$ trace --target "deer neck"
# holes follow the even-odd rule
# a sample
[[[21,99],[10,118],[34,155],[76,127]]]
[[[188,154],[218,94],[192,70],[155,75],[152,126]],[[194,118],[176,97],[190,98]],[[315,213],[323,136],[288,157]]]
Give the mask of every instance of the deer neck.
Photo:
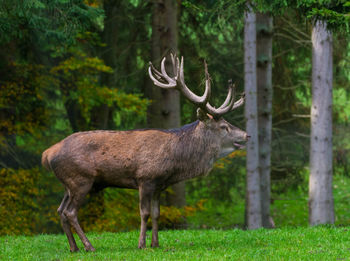
[[[206,175],[211,170],[216,159],[218,158],[220,149],[211,132],[205,125],[202,121],[197,121],[192,124],[196,125],[185,133],[179,136],[178,141],[177,147],[174,156],[174,160],[180,164],[179,179],[183,180]]]

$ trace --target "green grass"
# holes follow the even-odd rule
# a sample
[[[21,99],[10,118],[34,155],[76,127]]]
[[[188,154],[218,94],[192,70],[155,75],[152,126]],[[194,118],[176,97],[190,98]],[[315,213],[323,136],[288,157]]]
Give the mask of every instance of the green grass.
[[[138,231],[118,233],[89,233],[88,237],[96,249],[96,252],[86,252],[82,250],[78,253],[69,253],[67,238],[63,235],[15,236],[0,236],[0,260],[350,260],[350,227],[321,227],[308,228],[288,228],[269,230],[263,229],[251,231],[236,230],[194,230],[160,231],[160,248],[155,249],[149,248],[141,250],[137,249]],[[78,245],[83,249],[80,241]],[[148,244],[150,244],[150,238],[148,238]]]

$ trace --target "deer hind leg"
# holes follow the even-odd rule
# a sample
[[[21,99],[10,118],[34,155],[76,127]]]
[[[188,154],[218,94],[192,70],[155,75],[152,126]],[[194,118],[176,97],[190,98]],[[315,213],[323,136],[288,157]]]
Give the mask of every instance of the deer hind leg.
[[[147,222],[150,216],[151,205],[151,201],[154,191],[154,186],[152,185],[148,185],[142,184],[139,188],[139,196],[140,204],[139,202],[140,207],[141,225],[139,241],[138,248],[145,248],[146,246],[146,238]]]
[[[159,200],[160,196],[160,192],[155,192],[152,198],[151,205],[152,224],[152,241],[151,246],[154,247],[159,247],[158,234],[158,221],[160,214],[160,204]]]
[[[64,196],[58,209],[57,210],[58,214],[61,215],[66,206],[67,202],[69,198],[69,194],[67,190],[68,189],[65,189]]]
[[[67,204],[66,208],[64,209],[63,213],[67,218],[70,224],[75,230],[82,242],[84,246],[86,251],[95,251],[95,249],[90,242],[83,231],[79,224],[78,219],[78,211],[83,202],[84,199],[87,194],[90,190],[92,186],[92,183],[88,183],[75,188],[75,190],[70,190],[69,201]]]
[[[57,211],[59,214],[61,219],[61,223],[63,230],[66,235],[69,242],[71,252],[75,252],[79,251],[79,249],[76,244],[76,242],[73,236],[69,222],[67,218],[63,213],[63,212],[67,206],[70,200],[69,193],[67,189],[66,189],[61,203]]]

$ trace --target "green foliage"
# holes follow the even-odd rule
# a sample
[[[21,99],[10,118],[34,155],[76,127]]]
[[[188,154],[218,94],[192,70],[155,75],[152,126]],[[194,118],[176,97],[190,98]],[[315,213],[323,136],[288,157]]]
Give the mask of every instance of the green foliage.
[[[329,28],[335,31],[344,30],[349,31],[350,11],[350,2],[347,0],[281,0],[255,0],[253,5],[256,10],[264,13],[269,12],[274,15],[283,15],[285,11],[291,8],[297,10],[300,16],[308,18],[312,21],[317,20],[326,20]]]
[[[90,224],[87,228],[87,230],[94,231],[108,231],[112,232],[129,231],[133,230],[138,229],[140,225],[140,221],[138,196],[138,192],[136,190],[116,189],[107,188],[104,193],[105,211],[94,224]]]
[[[46,173],[41,171],[37,168],[29,169],[20,169],[16,170],[8,168],[4,168],[0,170],[0,185],[2,189],[0,191],[0,235],[8,235],[23,234],[30,235],[39,232],[43,233],[56,232],[60,231],[58,215],[56,214],[57,202],[54,203],[54,199],[57,199],[60,193],[62,193],[62,187],[52,182],[52,176],[46,176]]]
[[[281,180],[280,182],[272,181],[271,210],[271,215],[277,228],[291,227],[308,226],[308,178],[309,172],[306,168],[296,175],[300,180],[296,181],[294,176],[290,176]],[[224,201],[215,197],[208,198],[204,203],[202,210],[195,212],[195,214],[187,219],[190,228],[204,228],[227,229],[238,227],[244,228],[245,192],[239,193],[239,187],[245,187],[244,179],[241,184],[236,185],[231,188],[231,198]],[[348,226],[350,218],[349,210],[350,198],[348,194],[348,190],[350,183],[350,178],[342,173],[342,168],[336,167],[333,179],[333,188],[335,215],[335,224],[339,226]],[[207,188],[203,188],[201,196],[205,195],[204,192]],[[196,196],[191,195],[191,199],[196,200]],[[238,193],[236,189],[238,186]]]
[[[331,28],[339,31],[340,28],[344,28],[349,31],[349,27],[350,17],[349,15],[350,11],[350,6],[349,1],[345,0],[321,0],[323,1],[317,0],[296,0],[296,6],[305,12],[307,18],[314,20],[326,20],[329,28]]]
[[[195,179],[187,182],[186,189],[187,201],[191,205],[201,200],[203,203],[202,207],[187,219],[188,225],[191,228],[207,228],[226,229],[236,227],[243,227],[244,223],[244,212],[245,204],[244,200],[245,196],[245,168],[244,170],[245,151],[235,151],[225,158],[222,159],[215,163],[214,168],[210,174],[206,177]]]
[[[138,192],[135,190],[123,189],[107,188],[104,193],[104,211],[100,212],[100,216],[95,219],[93,224],[90,219],[89,221],[90,212],[93,206],[87,206],[79,213],[82,225],[84,226],[84,230],[89,231],[96,231],[100,232],[105,231],[116,232],[125,231],[138,230],[140,225],[139,200]],[[203,210],[203,201],[200,200],[191,206],[186,206],[182,208],[178,208],[174,206],[168,206],[160,205],[160,217],[158,223],[160,229],[171,228],[178,228],[190,217],[199,211]],[[148,222],[148,228],[152,227],[151,217]]]
[[[192,229],[221,229],[244,228],[244,217],[245,205],[244,198],[234,197],[238,199],[231,202],[220,201],[216,199],[209,199],[204,201],[203,208],[187,218],[188,227]],[[233,188],[232,191],[234,193],[237,191]]]
[[[23,62],[22,63],[12,62],[5,67],[0,68],[0,72],[3,76],[0,84],[0,165],[4,167],[8,166],[17,167],[32,167],[37,163],[34,163],[34,155],[27,155],[20,149],[13,147],[16,142],[15,137],[20,137],[29,136],[36,142],[42,138],[42,132],[46,127],[51,114],[46,106],[45,95],[46,89],[52,84],[53,80],[47,72],[46,68],[42,66]],[[22,161],[22,157],[26,157],[26,161]],[[32,150],[33,147],[26,147]]]
[[[120,126],[120,117],[129,117],[133,115],[137,117],[132,120],[135,122],[146,119],[146,110],[148,103],[146,99],[141,99],[140,95],[134,94],[127,94],[119,90],[113,86],[101,86],[99,80],[99,75],[102,73],[112,73],[112,68],[106,66],[102,60],[96,57],[90,57],[85,53],[78,49],[72,47],[71,54],[72,56],[53,67],[51,71],[59,80],[59,84],[64,95],[64,103],[78,103],[82,111],[82,115],[88,124],[90,123],[92,109],[104,104],[110,107],[116,105],[118,109],[116,118],[116,126]]]
[[[1,187],[3,188],[1,191],[1,212],[1,229],[0,227],[1,234],[29,234],[33,231],[37,220],[38,222],[38,204],[32,200],[39,195],[39,191],[35,186],[38,170],[31,172],[35,175],[30,175],[30,172],[21,170],[17,172],[11,169],[1,169],[0,173],[1,175]]]
[[[79,223],[84,231],[89,231],[93,230],[97,231],[101,231],[103,230],[94,229],[96,226],[100,221],[105,211],[106,206],[104,196],[104,191],[97,191],[91,190],[85,199],[85,204],[81,207],[79,211],[78,216]]]
[[[347,226],[350,222],[350,218],[348,217],[350,208],[350,201],[349,192],[350,180],[348,176],[344,176],[339,173],[341,175],[338,175],[334,176],[333,189],[333,193],[335,209],[335,224],[338,226]],[[341,169],[337,169],[337,171],[341,172]]]
[[[0,55],[0,72],[1,76],[0,85],[0,139],[1,155],[0,165],[6,167],[20,167],[31,168],[39,163],[38,154],[54,140],[68,134],[70,129],[66,125],[62,119],[62,108],[60,103],[54,100],[60,95],[57,91],[57,81],[50,72],[53,62],[50,56],[50,50],[61,50],[75,42],[77,33],[92,27],[93,21],[102,16],[101,9],[87,5],[82,1],[65,1],[61,0],[47,1],[36,0],[32,1],[4,1],[0,4],[0,44],[1,48]],[[60,135],[53,137],[52,133],[57,132],[53,127],[60,125]],[[49,135],[49,142],[45,144],[46,139]],[[50,127],[53,132],[48,132],[48,126]]]
[[[6,71],[1,71],[7,75],[2,78],[0,85],[0,107],[2,119],[0,123],[0,135],[2,136],[7,135],[29,133],[35,136],[36,129],[44,127],[48,116],[45,107],[43,92],[47,84],[50,80],[50,77],[44,74],[45,70],[42,66],[22,63],[12,63],[7,66]]]
[[[226,203],[235,201],[236,197],[240,198],[244,197],[244,184],[245,178],[244,173],[245,171],[243,167],[245,158],[245,151],[235,151],[227,157],[215,163],[214,168],[208,176],[192,180],[187,183],[187,194],[190,198],[189,202],[194,203],[201,199],[208,200],[215,198],[215,200],[221,201]],[[192,198],[193,202],[190,202]]]
[[[237,87],[237,97],[243,90],[243,67],[241,62],[243,58],[242,46],[243,42],[241,35],[243,28],[243,13],[239,7],[242,2],[218,1],[200,2],[196,1],[184,1],[179,22],[179,49],[185,58],[185,73],[186,83],[194,92],[199,94],[203,93],[204,87],[204,70],[203,61],[205,60],[208,64],[208,68],[212,81],[212,93],[210,103],[216,106],[224,101],[227,93],[227,83],[231,78]],[[183,115],[182,119],[184,123],[195,119],[195,108],[187,101],[183,101]],[[225,115],[225,119],[238,125],[243,124],[242,120],[243,118],[242,110],[238,110],[233,113]]]
[[[75,41],[76,34],[92,26],[98,27],[98,19],[103,15],[102,10],[97,7],[85,4],[83,0],[55,0],[51,1],[39,0],[28,1],[16,0],[3,0],[0,6],[0,44],[6,44],[14,40],[36,42],[42,44],[42,47],[50,49],[53,45],[57,46],[57,43],[71,43]]]
[[[272,208],[272,215],[276,224],[278,227],[293,226],[308,226],[308,220],[308,171],[306,170],[301,174],[304,178],[304,180],[300,185],[300,182],[297,189],[292,188],[279,193],[273,193],[272,197],[273,201]],[[348,190],[350,179],[346,176],[342,175],[339,168],[336,168],[334,177],[333,178],[333,191],[335,214],[335,225],[345,226],[349,224],[349,203]]]

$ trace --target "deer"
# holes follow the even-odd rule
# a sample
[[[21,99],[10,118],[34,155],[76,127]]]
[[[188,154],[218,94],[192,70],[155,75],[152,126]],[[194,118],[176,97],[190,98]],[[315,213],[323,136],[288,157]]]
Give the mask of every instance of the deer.
[[[76,231],[86,251],[95,251],[79,224],[77,215],[86,195],[93,189],[99,190],[108,187],[135,189],[139,191],[139,204],[141,223],[138,248],[146,248],[146,238],[147,222],[151,215],[152,225],[152,232],[151,247],[159,247],[158,232],[158,221],[160,214],[160,194],[169,186],[188,179],[207,175],[213,167],[214,162],[238,149],[243,149],[246,142],[249,137],[246,132],[232,125],[221,117],[244,104],[244,94],[239,100],[235,101],[235,86],[229,81],[227,97],[221,106],[216,108],[209,104],[209,100],[211,93],[211,80],[205,62],[205,90],[203,96],[198,96],[187,87],[184,80],[184,59],[171,54],[170,64],[174,74],[170,77],[165,67],[166,56],[162,59],[160,72],[150,62],[148,70],[149,76],[156,86],[167,89],[176,89],[192,103],[197,106],[197,120],[191,123],[175,129],[141,129],[122,131],[101,130],[78,132],[67,137],[49,148],[42,153],[42,164],[47,170],[52,171],[64,187],[65,191],[62,201],[57,210],[60,217],[63,230],[67,237],[71,252],[79,251],[72,233],[72,227]]]

